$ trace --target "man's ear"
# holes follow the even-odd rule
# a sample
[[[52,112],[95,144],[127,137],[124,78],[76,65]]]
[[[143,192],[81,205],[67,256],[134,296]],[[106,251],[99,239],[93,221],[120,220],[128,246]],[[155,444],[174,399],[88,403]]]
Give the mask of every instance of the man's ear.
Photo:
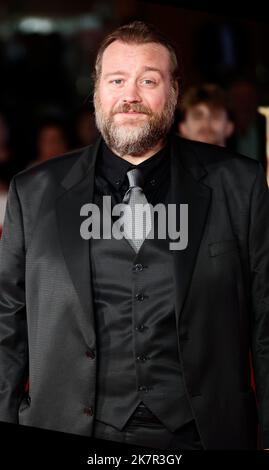
[[[234,127],[235,127],[233,122],[232,121],[228,121],[228,122],[226,126],[226,131],[225,135],[226,139],[230,137],[233,133],[234,131]]]
[[[178,130],[179,134],[183,137],[188,138],[186,125],[184,121],[178,123]]]

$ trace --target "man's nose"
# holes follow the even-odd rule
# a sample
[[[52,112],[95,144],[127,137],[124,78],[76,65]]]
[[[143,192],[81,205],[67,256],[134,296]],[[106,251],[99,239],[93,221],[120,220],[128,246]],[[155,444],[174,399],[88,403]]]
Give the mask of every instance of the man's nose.
[[[126,84],[123,95],[123,102],[141,102],[141,98],[137,84],[133,82],[131,82]]]

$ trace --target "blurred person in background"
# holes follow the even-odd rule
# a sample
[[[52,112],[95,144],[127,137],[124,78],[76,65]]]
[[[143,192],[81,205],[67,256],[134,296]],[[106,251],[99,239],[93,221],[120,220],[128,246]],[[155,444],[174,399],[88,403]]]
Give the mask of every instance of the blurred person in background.
[[[9,131],[7,121],[3,113],[0,112],[0,165],[3,163],[9,162],[9,161],[11,157],[11,151],[9,139]]]
[[[66,153],[69,149],[69,137],[66,129],[64,124],[60,121],[53,119],[48,118],[41,123],[39,127],[37,132],[36,143],[36,162],[40,162],[48,160],[58,155]]]
[[[266,119],[262,114],[258,112],[259,100],[256,84],[248,80],[242,79],[233,82],[229,89],[229,100],[234,117],[235,127],[234,133],[229,142],[229,146],[237,152],[259,161],[262,165],[265,171],[267,166],[266,151]]]
[[[0,110],[0,179],[2,183],[8,187],[11,179],[19,170],[19,166],[17,162],[15,156],[14,143],[14,131],[11,127],[9,120],[4,112]]]
[[[192,140],[198,141],[221,146],[225,146],[228,138],[231,136],[234,130],[234,126],[231,111],[228,105],[227,97],[225,92],[222,88],[215,84],[204,84],[200,86],[193,86],[183,94],[181,104],[179,110],[181,115],[178,122],[178,131],[182,137]]]
[[[75,126],[76,130],[76,138],[78,146],[84,146],[89,145],[94,143],[98,135],[98,131],[96,126],[95,121],[94,109],[89,109],[84,107],[77,113]]]

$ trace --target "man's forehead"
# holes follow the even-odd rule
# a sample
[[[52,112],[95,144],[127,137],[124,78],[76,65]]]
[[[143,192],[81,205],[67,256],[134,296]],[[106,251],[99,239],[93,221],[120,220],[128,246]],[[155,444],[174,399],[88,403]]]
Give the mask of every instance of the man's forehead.
[[[127,43],[117,40],[110,44],[104,51],[102,61],[102,66],[103,72],[109,72],[113,69],[117,70],[120,68],[130,68],[130,62],[136,65],[140,65],[146,68],[155,68],[164,71],[170,66],[170,59],[168,50],[161,44],[155,43],[154,42],[143,44]]]

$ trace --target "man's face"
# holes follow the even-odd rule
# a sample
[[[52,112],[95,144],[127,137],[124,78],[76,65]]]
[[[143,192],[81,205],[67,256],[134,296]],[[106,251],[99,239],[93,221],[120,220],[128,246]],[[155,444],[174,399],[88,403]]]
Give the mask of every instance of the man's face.
[[[186,112],[185,120],[179,126],[179,130],[182,136],[192,140],[199,141],[216,145],[225,146],[226,140],[233,132],[233,124],[229,119],[225,109],[216,107],[210,107],[202,103],[191,107]]]
[[[170,59],[168,50],[162,45],[155,43],[150,43],[141,45],[133,44],[127,44],[117,40],[108,46],[103,55],[101,73],[96,89],[94,100],[97,125],[107,144],[120,155],[141,155],[154,146],[165,137],[172,124],[177,100],[177,92],[172,85],[170,71]]]

